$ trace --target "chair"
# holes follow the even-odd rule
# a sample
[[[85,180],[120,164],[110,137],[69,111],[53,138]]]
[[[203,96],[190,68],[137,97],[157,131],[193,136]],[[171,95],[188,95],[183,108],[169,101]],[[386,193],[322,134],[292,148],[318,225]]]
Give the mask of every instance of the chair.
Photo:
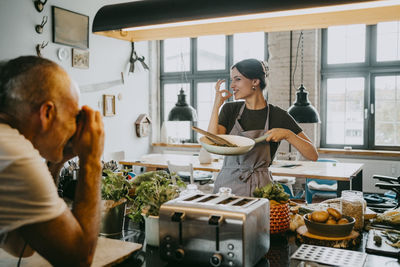
[[[285,191],[285,192],[289,194],[290,198],[293,198],[294,196],[293,190],[293,186],[291,185],[295,184],[296,180],[295,177],[278,176],[274,176],[273,178],[274,182],[276,182],[280,183],[283,187]]]
[[[306,201],[308,204],[312,203],[312,198],[314,194],[336,194],[337,197],[337,181],[333,180],[313,179],[308,178],[306,179],[305,188],[305,195]],[[338,160],[330,159],[319,159],[316,161],[321,162],[329,162],[336,163],[337,161]]]
[[[190,184],[194,184],[193,166],[191,163],[187,165],[177,165],[173,164],[169,161],[167,161],[168,168],[170,172],[174,172],[179,176],[185,176],[189,175],[189,178]]]

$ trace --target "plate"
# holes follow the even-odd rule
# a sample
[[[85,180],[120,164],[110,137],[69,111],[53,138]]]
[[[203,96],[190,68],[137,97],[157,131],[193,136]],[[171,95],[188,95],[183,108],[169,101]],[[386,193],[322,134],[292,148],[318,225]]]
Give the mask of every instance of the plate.
[[[63,61],[64,60],[68,58],[68,52],[66,48],[59,48],[58,51],[58,56],[59,60]]]

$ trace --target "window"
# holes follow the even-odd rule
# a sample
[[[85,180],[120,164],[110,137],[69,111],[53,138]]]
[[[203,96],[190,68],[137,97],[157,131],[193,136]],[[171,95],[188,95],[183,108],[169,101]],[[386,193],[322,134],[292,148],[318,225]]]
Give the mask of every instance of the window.
[[[360,25],[336,26],[323,30],[322,51],[322,95],[321,102],[323,122],[322,126],[321,147],[342,148],[346,146],[363,149],[400,150],[400,22],[386,22],[370,26]]]
[[[195,124],[200,128],[207,129],[212,109],[215,93],[215,84],[218,79],[224,79],[228,82],[225,86],[229,89],[230,67],[233,63],[241,60],[247,58],[267,59],[267,34],[263,32],[258,32],[254,33],[244,33],[227,36],[222,35],[204,36],[196,38],[187,38],[167,39],[161,42],[161,75],[160,79],[161,83],[161,122],[167,123],[167,131],[169,136],[173,136],[173,142],[179,142],[186,141],[195,142],[198,136],[190,129],[191,123],[187,122],[167,122],[169,112],[174,106],[177,101],[177,96],[182,87],[186,95],[186,102],[197,110],[198,120]]]

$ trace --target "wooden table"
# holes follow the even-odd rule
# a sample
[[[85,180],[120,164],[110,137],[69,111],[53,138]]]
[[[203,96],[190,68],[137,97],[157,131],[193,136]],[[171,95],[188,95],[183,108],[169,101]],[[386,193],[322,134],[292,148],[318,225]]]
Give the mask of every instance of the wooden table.
[[[112,239],[103,237],[99,237],[93,261],[91,266],[94,267],[107,266],[111,266],[119,263],[123,261],[129,257],[133,253],[141,248],[142,244],[135,243]],[[25,266],[27,267],[31,266],[40,267],[50,267],[51,265],[49,262],[36,252],[35,252],[33,256],[27,258],[23,258],[21,262],[21,266]],[[19,258],[12,256],[0,248],[0,266],[5,267],[13,267],[17,266]]]
[[[362,172],[363,164],[357,163],[341,163],[323,162],[301,161],[274,161],[270,168],[273,176],[290,176],[298,178],[309,178],[335,180],[338,181],[338,196],[341,196],[341,191],[349,189],[362,191]],[[148,171],[168,168],[167,163],[168,160],[177,165],[186,165],[192,163],[194,170],[198,170],[215,172],[219,172],[222,167],[223,160],[216,160],[209,164],[201,164],[199,161],[198,156],[194,155],[174,154],[146,154],[139,160],[125,160],[118,162],[121,164],[129,168],[133,166],[141,166],[146,167]],[[284,167],[287,165],[299,165],[292,167]]]

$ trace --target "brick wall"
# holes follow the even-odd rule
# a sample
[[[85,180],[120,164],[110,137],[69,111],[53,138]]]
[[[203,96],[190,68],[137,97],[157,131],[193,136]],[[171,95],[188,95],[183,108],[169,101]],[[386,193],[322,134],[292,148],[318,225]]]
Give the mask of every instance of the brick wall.
[[[284,109],[288,109],[291,104],[295,101],[296,91],[301,82],[301,47],[299,47],[297,62],[297,66],[294,78],[294,86],[292,83],[292,92],[290,93],[290,41],[292,43],[292,70],[293,72],[296,64],[296,50],[300,35],[300,31],[293,31],[292,41],[290,39],[290,31],[284,32],[274,32],[268,34],[269,62],[270,72],[268,84],[268,97],[269,103],[276,105]],[[304,53],[303,78],[304,86],[309,93],[309,99],[314,107],[319,111],[320,79],[320,42],[321,30],[308,30],[304,32]],[[303,129],[316,146],[319,146],[319,124],[300,124]],[[283,142],[280,147],[279,151],[285,152],[289,152],[289,146],[287,142]],[[290,95],[293,97],[290,102]],[[295,148],[291,148],[293,152]]]

